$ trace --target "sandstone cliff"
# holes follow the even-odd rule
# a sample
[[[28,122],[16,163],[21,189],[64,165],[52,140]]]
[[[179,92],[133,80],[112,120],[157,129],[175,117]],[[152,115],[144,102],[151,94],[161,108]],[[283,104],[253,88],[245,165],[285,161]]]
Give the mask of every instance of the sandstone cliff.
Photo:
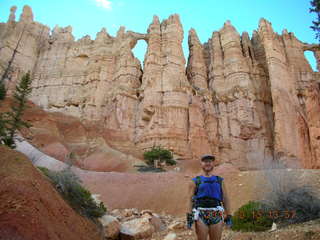
[[[109,35],[105,29],[101,30],[93,40],[86,36],[76,41],[73,36],[71,27],[55,27],[51,32],[48,27],[34,21],[31,8],[26,5],[19,21],[15,21],[15,8],[13,7],[7,23],[0,23],[0,74],[10,90],[14,87],[15,82],[28,70],[32,72],[34,80],[31,100],[47,111],[59,112],[76,117],[83,121],[97,122],[102,125],[101,134],[107,137],[109,145],[123,151],[130,151],[136,149],[142,151],[156,145],[161,145],[172,150],[178,159],[194,159],[204,153],[212,153],[216,155],[220,163],[230,163],[241,169],[252,169],[264,167],[275,161],[281,161],[289,167],[320,168],[320,107],[319,72],[313,72],[304,55],[304,51],[309,50],[314,52],[319,66],[320,54],[319,45],[303,43],[285,29],[281,36],[273,31],[271,23],[262,19],[257,30],[250,36],[245,32],[240,35],[228,20],[219,31],[213,32],[212,36],[204,45],[200,42],[194,29],[190,29],[188,42],[190,53],[187,64],[182,48],[183,28],[178,15],[173,15],[161,22],[156,15],[145,33],[128,32],[122,26],[115,37]],[[132,50],[139,39],[146,41],[148,45],[142,69],[140,61],[134,57]]]

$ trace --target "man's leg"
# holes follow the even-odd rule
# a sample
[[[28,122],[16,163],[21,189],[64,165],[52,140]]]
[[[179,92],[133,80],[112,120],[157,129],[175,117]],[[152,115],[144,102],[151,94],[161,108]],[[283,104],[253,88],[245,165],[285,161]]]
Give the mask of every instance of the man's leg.
[[[198,240],[207,240],[207,238],[209,230],[208,226],[205,223],[204,224],[200,218],[195,222],[195,225],[197,237]]]
[[[220,223],[210,225],[209,228],[209,232],[210,240],[221,240],[222,232],[224,223],[223,222],[223,221],[218,222]]]

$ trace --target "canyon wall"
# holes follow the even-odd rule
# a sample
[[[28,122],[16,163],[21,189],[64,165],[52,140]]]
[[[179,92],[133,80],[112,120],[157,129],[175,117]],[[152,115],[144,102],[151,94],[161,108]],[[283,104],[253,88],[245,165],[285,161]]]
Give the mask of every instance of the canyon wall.
[[[289,167],[320,168],[320,106],[319,73],[312,70],[303,53],[307,50],[313,51],[319,66],[320,58],[320,45],[303,43],[285,29],[281,36],[273,31],[271,23],[262,19],[257,30],[250,36],[245,32],[240,35],[228,20],[219,31],[213,32],[212,37],[205,43],[201,43],[194,28],[189,31],[189,55],[187,63],[182,48],[183,35],[184,31],[178,15],[173,15],[161,22],[155,15],[145,34],[127,31],[122,26],[115,37],[109,35],[106,29],[102,29],[93,41],[88,35],[75,41],[70,26],[64,28],[56,27],[51,31],[48,27],[34,21],[31,7],[25,6],[19,21],[15,20],[15,6],[11,10],[10,17],[6,23],[0,23],[0,75],[10,92],[24,72],[31,71],[33,78],[33,90],[30,100],[49,112],[59,112],[76,117],[82,121],[99,122],[103,127],[100,132],[108,141],[111,146],[123,151],[144,150],[160,145],[173,151],[177,159],[196,159],[205,152],[215,154],[219,163],[229,163],[240,169],[255,169],[268,166],[272,163],[279,161]],[[132,50],[140,39],[148,44],[143,64],[133,55]]]

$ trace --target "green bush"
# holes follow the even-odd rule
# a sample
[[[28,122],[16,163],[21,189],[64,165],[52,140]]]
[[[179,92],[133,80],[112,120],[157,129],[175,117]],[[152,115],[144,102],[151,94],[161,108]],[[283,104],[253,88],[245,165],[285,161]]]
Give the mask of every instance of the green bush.
[[[276,161],[268,166],[269,168],[264,174],[270,188],[265,194],[263,203],[267,204],[274,213],[274,222],[278,224],[278,226],[285,226],[290,224],[301,223],[320,218],[320,199],[317,191],[318,189],[312,184],[307,184],[298,177],[297,176],[295,171],[289,171],[283,163]]]
[[[175,165],[178,163],[173,159],[167,159],[166,162],[167,164],[173,166],[171,165]]]
[[[249,201],[249,202],[241,207],[237,210],[232,218],[233,223],[232,230],[241,231],[264,231],[270,229],[272,225],[272,219],[269,215],[267,210],[268,208],[267,206],[259,202]]]
[[[4,100],[6,95],[6,91],[5,86],[3,82],[0,82],[0,100]]]
[[[320,218],[320,200],[317,195],[314,188],[310,186],[295,186],[292,190],[274,192],[271,201],[269,200],[268,204],[271,208],[276,209],[280,216],[274,219],[275,222],[280,224],[284,226],[289,224],[306,222],[312,220]],[[287,215],[287,217],[284,216]]]
[[[173,160],[173,157],[172,152],[159,146],[155,147],[152,147],[152,149],[148,151],[144,152],[144,158],[146,162],[149,166],[153,166],[155,160],[159,160],[160,162],[164,161],[169,165],[175,165],[177,161]]]
[[[37,167],[45,176],[49,177],[50,172],[51,172],[48,168],[39,166]]]
[[[46,176],[49,178],[55,187],[64,199],[68,202],[71,207],[81,215],[86,217],[90,219],[94,219],[102,216],[106,213],[106,209],[102,201],[98,206],[92,197],[90,192],[82,186],[81,187],[81,182],[79,178],[72,172],[70,168],[67,168],[61,171],[52,171],[46,168],[42,167],[38,167],[42,172]]]

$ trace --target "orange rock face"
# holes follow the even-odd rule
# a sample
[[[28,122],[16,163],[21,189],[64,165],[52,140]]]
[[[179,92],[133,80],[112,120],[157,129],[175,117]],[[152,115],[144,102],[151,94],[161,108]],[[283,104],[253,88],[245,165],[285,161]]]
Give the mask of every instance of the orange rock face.
[[[173,151],[178,159],[195,159],[205,153],[212,153],[216,155],[219,162],[231,164],[240,169],[258,169],[267,166],[274,161],[281,161],[289,167],[320,168],[320,107],[319,72],[313,72],[304,55],[304,51],[309,50],[314,52],[319,67],[320,51],[318,45],[303,43],[296,38],[293,33],[284,32],[280,35],[274,32],[270,23],[263,18],[250,40],[249,34],[245,32],[240,35],[228,20],[205,44],[201,44],[194,29],[189,30],[189,55],[187,64],[182,50],[183,28],[178,15],[173,15],[162,22],[155,16],[146,33],[142,34],[120,28],[115,37],[109,35],[104,28],[98,33],[96,39],[92,41],[88,35],[75,42],[71,27],[60,28],[56,26],[51,32],[46,26],[33,21],[33,15],[30,8],[26,7],[19,21],[15,21],[15,8],[11,8],[11,13],[7,23],[0,23],[1,66],[9,66],[10,70],[5,79],[10,90],[25,71],[31,70],[33,75],[33,91],[30,100],[49,112],[59,112],[76,117],[81,121],[95,122],[99,125],[99,133],[102,138],[107,140],[109,145],[121,151],[141,153],[153,146],[160,145]],[[148,46],[145,56],[143,70],[139,60],[133,56],[132,49],[140,39],[146,41]],[[111,166],[103,162],[106,154],[100,151],[96,156],[86,158],[89,168],[96,169],[100,166]],[[66,124],[60,127],[65,130],[67,141],[80,145],[84,143],[88,136],[80,138],[76,135],[68,134],[68,129],[77,127]],[[63,146],[51,141],[46,150],[61,159],[66,152]],[[83,137],[85,132],[79,124],[79,134]],[[5,69],[0,69],[1,76],[5,73]]]

